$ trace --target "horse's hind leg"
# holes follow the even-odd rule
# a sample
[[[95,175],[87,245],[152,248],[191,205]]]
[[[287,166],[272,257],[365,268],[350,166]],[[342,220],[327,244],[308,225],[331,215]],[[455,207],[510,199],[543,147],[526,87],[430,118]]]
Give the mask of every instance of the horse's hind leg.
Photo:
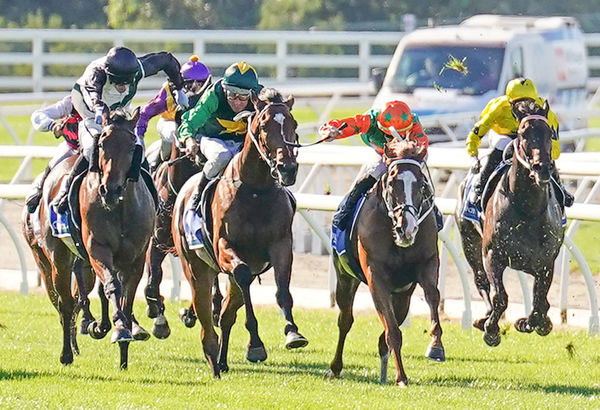
[[[292,264],[292,244],[291,237],[289,241],[281,241],[273,245],[270,250],[270,256],[274,270],[274,277],[277,288],[276,295],[276,299],[286,321],[286,325],[283,332],[286,336],[286,341],[285,346],[289,349],[305,347],[308,343],[308,340],[298,332],[298,328],[294,321],[292,311],[293,303],[293,299],[289,290]]]
[[[223,296],[220,290],[219,282],[218,277],[218,273],[215,277],[213,285],[212,301],[213,305],[213,319],[215,326],[219,327],[219,320],[222,307],[223,300]]]
[[[94,279],[93,275],[89,275],[92,279],[91,281],[84,278],[84,262],[81,258],[76,258],[73,267],[73,272],[76,282],[78,290],[78,303],[83,313],[80,331],[81,334],[88,334],[88,326],[95,321],[95,319],[90,310],[90,303],[88,295],[94,285]]]
[[[437,287],[438,279],[438,257],[432,259],[421,271],[418,277],[419,283],[423,290],[425,299],[429,307],[431,324],[430,335],[432,339],[426,351],[426,357],[433,360],[441,362],[445,361],[445,353],[441,338],[442,336],[442,329],[440,323],[439,314],[438,310],[440,301],[440,294]],[[405,319],[400,317],[397,310],[396,316],[400,323]],[[410,296],[405,303],[409,304]]]
[[[553,267],[551,266],[544,269],[541,273],[536,275],[534,280],[533,295],[533,309],[529,317],[518,319],[514,324],[516,329],[521,332],[531,333],[534,329],[539,335],[544,336],[549,334],[552,329],[552,323],[547,314],[550,306],[547,297],[548,292],[551,285],[553,274]]]
[[[100,300],[101,306],[101,317],[100,322],[96,321],[89,324],[87,329],[90,335],[93,339],[101,339],[105,337],[108,332],[111,328],[111,321],[109,315],[109,303],[104,290],[104,286],[100,280],[98,291],[98,295]]]
[[[230,278],[227,284],[227,293],[225,297],[219,321],[221,330],[221,336],[219,357],[219,361],[218,363],[221,371],[225,372],[229,371],[227,360],[230,335],[232,327],[236,321],[237,317],[237,312],[244,303],[240,287]]]
[[[164,298],[160,295],[160,291],[159,287],[163,276],[162,265],[167,253],[160,249],[159,245],[155,237],[153,237],[147,252],[147,257],[146,270],[148,274],[148,283],[145,289],[145,295],[147,303],[147,308],[146,312],[149,317],[155,319],[153,324],[152,333],[159,339],[166,339],[170,334],[170,328],[164,313],[165,308],[164,303]]]
[[[72,339],[71,338],[75,301],[71,292],[71,278],[72,258],[67,253],[68,249],[61,249],[54,252],[53,259],[55,261],[53,273],[54,282],[54,286],[58,295],[58,309],[60,314],[63,331],[63,348],[60,357],[60,362],[65,365],[73,363]]]
[[[330,369],[325,376],[330,377],[340,377],[343,366],[343,351],[346,337],[352,326],[354,320],[353,315],[353,305],[355,294],[360,283],[361,282],[341,271],[336,264],[337,279],[336,290],[336,302],[340,311],[337,322],[339,335],[335,355],[330,365]]]

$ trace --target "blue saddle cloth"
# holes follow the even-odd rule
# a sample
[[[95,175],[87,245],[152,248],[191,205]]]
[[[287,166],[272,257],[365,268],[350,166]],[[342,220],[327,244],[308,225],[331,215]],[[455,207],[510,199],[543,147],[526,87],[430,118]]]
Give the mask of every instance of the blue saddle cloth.
[[[203,220],[201,216],[191,208],[189,208],[184,211],[184,221],[183,219],[185,234],[185,238],[187,242],[189,249],[196,249],[204,247],[204,241],[201,232],[203,225]]]
[[[336,253],[342,266],[347,273],[366,284],[366,279],[358,261],[357,256],[353,254],[352,249],[350,245],[351,235],[356,224],[360,210],[367,196],[361,196],[353,213],[353,217],[351,223],[347,225],[347,228],[343,230],[338,229],[336,226],[332,226],[331,246]],[[344,204],[346,199],[340,204],[340,209]]]
[[[49,213],[52,234],[54,237],[61,238],[70,237],[71,235],[69,223],[70,215],[70,210],[67,209],[64,213],[58,213],[54,204],[49,207],[50,212]]]

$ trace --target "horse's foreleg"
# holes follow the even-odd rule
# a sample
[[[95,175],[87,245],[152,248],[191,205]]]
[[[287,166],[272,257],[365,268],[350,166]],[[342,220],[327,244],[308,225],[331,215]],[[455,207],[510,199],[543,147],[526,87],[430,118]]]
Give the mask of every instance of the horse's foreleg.
[[[484,333],[483,340],[490,346],[497,346],[501,340],[499,333],[499,328],[498,323],[506,309],[508,304],[508,296],[504,287],[503,280],[503,274],[507,265],[497,260],[492,251],[488,251],[488,255],[485,259],[486,267],[486,271],[489,272],[489,279],[492,284],[492,310],[491,314],[484,325]]]
[[[340,310],[337,323],[339,332],[338,341],[334,358],[330,365],[330,369],[327,374],[327,377],[340,377],[343,366],[342,356],[346,337],[352,326],[354,321],[353,312],[353,304],[355,295],[360,281],[342,272],[336,267],[337,274],[336,295],[336,302]]]
[[[423,290],[425,299],[429,307],[431,324],[430,335],[432,339],[426,351],[426,357],[438,361],[445,361],[445,353],[441,338],[442,334],[438,310],[440,301],[440,294],[437,286],[438,280],[438,258],[434,257],[423,269],[419,274],[419,283]],[[401,301],[407,304],[406,309],[408,309],[408,305],[410,301],[410,296]],[[398,311],[396,311],[397,318],[401,324],[404,318],[400,316]]]
[[[522,332],[530,332],[534,330],[540,335],[544,336],[550,333],[552,329],[552,323],[547,314],[550,306],[548,301],[547,296],[553,277],[553,266],[544,268],[540,273],[535,275],[533,290],[533,308],[529,317],[520,319],[515,322],[515,328]]]
[[[281,241],[273,245],[270,250],[270,256],[274,270],[274,276],[277,289],[276,294],[276,299],[286,321],[286,325],[283,332],[286,336],[286,341],[285,345],[288,349],[304,347],[308,344],[308,340],[298,332],[298,328],[294,321],[292,311],[293,303],[293,299],[289,290],[291,275],[292,261],[293,260],[291,237],[289,241]]]
[[[221,337],[219,359],[219,366],[222,371],[227,372],[229,369],[227,361],[229,340],[231,329],[237,318],[237,312],[244,302],[240,287],[230,278],[227,285],[227,293],[224,302],[220,319]]]
[[[246,311],[246,328],[250,334],[250,341],[247,350],[246,358],[251,362],[266,361],[267,354],[263,343],[258,334],[258,326],[256,317],[253,308],[250,295],[250,285],[254,279],[254,277],[248,265],[242,261],[236,253],[228,244],[224,238],[220,238],[218,243],[219,251],[219,265],[227,272],[231,273],[236,284],[240,287]]]
[[[212,301],[213,305],[213,319],[215,326],[219,327],[219,320],[222,307],[223,300],[223,296],[220,289],[218,275],[218,273],[215,277],[213,285]]]
[[[71,339],[73,314],[75,302],[71,292],[71,260],[68,256],[62,255],[63,252],[58,251],[54,253],[54,265],[52,274],[54,287],[58,295],[58,310],[60,315],[61,323],[63,330],[63,346],[60,358],[61,363],[67,365],[73,362],[72,340]]]
[[[145,268],[148,277],[148,281],[144,291],[147,304],[146,315],[153,320],[164,313],[164,307],[163,298],[160,294],[160,286],[163,276],[162,263],[166,257],[166,253],[160,249],[158,244],[156,242],[156,238],[153,237],[148,248]]]
[[[88,296],[89,293],[94,284],[94,280],[86,281],[84,277],[84,261],[77,257],[73,265],[73,272],[76,282],[78,290],[78,303],[83,313],[80,330],[81,334],[88,334],[88,326],[95,321],[95,319],[90,310],[90,302]]]
[[[124,315],[127,321],[127,330],[131,332],[134,340],[146,340],[150,337],[148,333],[138,325],[134,329],[133,306],[134,300],[137,287],[143,274],[144,258],[140,256],[130,267],[127,274],[123,274],[123,296],[121,308]],[[128,349],[130,340],[119,340],[120,356],[120,368],[124,370],[128,368]]]
[[[380,279],[381,273],[368,272],[367,277],[370,278],[369,285],[376,309],[385,329],[385,340],[389,349],[394,355],[396,366],[396,375],[395,384],[401,387],[406,387],[408,383],[407,376],[403,367],[401,356],[402,336],[392,303],[392,296],[390,293],[388,284],[384,281]]]
[[[92,245],[88,251],[90,258],[90,262],[95,272],[101,279],[106,297],[113,307],[113,315],[112,320],[115,328],[111,338],[111,343],[133,340],[128,319],[122,310],[121,304],[122,296],[122,286],[118,278],[113,265],[113,255],[109,248],[103,245],[98,244],[92,240]]]

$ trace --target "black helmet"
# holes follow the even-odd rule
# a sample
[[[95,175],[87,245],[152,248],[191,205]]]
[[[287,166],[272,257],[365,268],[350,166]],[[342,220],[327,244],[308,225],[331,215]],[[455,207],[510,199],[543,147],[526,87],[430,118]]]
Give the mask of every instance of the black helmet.
[[[107,53],[105,65],[105,70],[111,83],[118,84],[132,83],[139,68],[139,64],[136,55],[129,49],[125,47],[113,47]]]

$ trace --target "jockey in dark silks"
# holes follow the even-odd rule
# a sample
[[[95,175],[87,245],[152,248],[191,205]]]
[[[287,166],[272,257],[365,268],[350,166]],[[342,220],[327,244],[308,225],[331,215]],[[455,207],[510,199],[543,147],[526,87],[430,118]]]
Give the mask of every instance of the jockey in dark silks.
[[[160,136],[160,140],[155,142],[148,149],[149,154],[148,158],[151,170],[157,169],[159,165],[170,157],[172,142],[176,138],[177,128],[180,124],[183,111],[177,109],[173,86],[168,80],[163,85],[158,94],[141,109],[136,129],[136,135],[143,138],[146,132],[148,124],[151,118],[160,115],[157,124],[157,130]],[[181,68],[180,72],[183,79],[183,88],[189,101],[188,108],[193,108],[199,100],[203,93],[211,84],[211,76],[208,67],[198,60],[198,56],[193,55]]]
[[[480,120],[476,123],[466,139],[467,152],[470,156],[477,157],[482,138],[491,128],[495,133],[491,138],[490,144],[493,148],[485,165],[481,171],[480,177],[474,188],[477,197],[474,202],[479,203],[482,192],[486,185],[489,178],[501,161],[504,149],[516,137],[519,123],[512,114],[512,103],[525,99],[533,99],[538,106],[543,106],[545,100],[538,96],[535,84],[530,79],[518,78],[510,81],[507,85],[505,95],[492,99],[482,111]],[[554,161],[560,156],[560,144],[558,138],[559,124],[555,114],[549,109],[548,116],[548,124],[554,131],[551,156]],[[574,197],[563,187],[555,167],[553,177],[561,188],[564,194],[564,206],[572,206]]]
[[[74,110],[70,94],[54,104],[38,110],[34,111],[31,116],[31,121],[34,129],[38,131],[47,132],[52,132],[56,138],[65,138],[57,147],[57,152],[49,162],[43,173],[37,177],[33,184],[33,190],[26,199],[26,204],[30,213],[32,213],[36,210],[41,198],[43,184],[51,170],[59,163],[65,159],[77,153],[79,145],[78,140],[78,124],[81,119],[80,115]]]
[[[183,114],[181,126],[178,131],[178,138],[186,147],[189,154],[195,155],[200,151],[207,159],[202,171],[200,180],[191,205],[197,210],[200,201],[202,192],[210,180],[219,176],[223,171],[231,159],[240,149],[243,144],[247,130],[247,118],[233,119],[241,111],[254,109],[250,97],[252,92],[258,93],[263,87],[258,82],[258,77],[254,68],[245,62],[237,62],[227,68],[222,79],[213,84],[202,96],[196,106]]]
[[[418,118],[403,101],[389,101],[382,110],[372,109],[363,114],[348,118],[330,121],[322,125],[319,130],[319,134],[328,141],[360,134],[363,142],[375,149],[378,154],[382,155],[385,144],[393,138],[404,138],[409,134],[417,140],[418,145],[427,148],[429,143],[428,137],[424,132]],[[345,229],[353,212],[359,200],[380,178],[386,172],[387,167],[381,156],[376,163],[372,164],[355,184],[347,195],[342,208],[334,215],[333,225],[341,230]],[[442,215],[434,204],[438,229],[442,224]],[[428,194],[433,197],[433,191]]]
[[[183,85],[183,80],[180,73],[180,64],[174,56],[167,52],[151,53],[138,58],[132,51],[124,47],[112,47],[107,55],[91,62],[86,68],[83,74],[77,81],[71,93],[73,107],[82,118],[79,128],[79,138],[81,154],[69,174],[67,181],[54,201],[60,211],[65,211],[67,204],[67,193],[74,177],[85,170],[89,165],[90,171],[94,171],[96,159],[92,158],[102,126],[103,117],[116,109],[120,109],[129,114],[133,111],[131,107],[131,102],[136,93],[138,84],[142,78],[154,75],[160,71],[164,71],[175,88],[174,94],[176,103],[187,108],[187,98],[182,89]],[[131,169],[127,177],[132,180],[137,180],[143,157],[143,140],[138,136]]]

